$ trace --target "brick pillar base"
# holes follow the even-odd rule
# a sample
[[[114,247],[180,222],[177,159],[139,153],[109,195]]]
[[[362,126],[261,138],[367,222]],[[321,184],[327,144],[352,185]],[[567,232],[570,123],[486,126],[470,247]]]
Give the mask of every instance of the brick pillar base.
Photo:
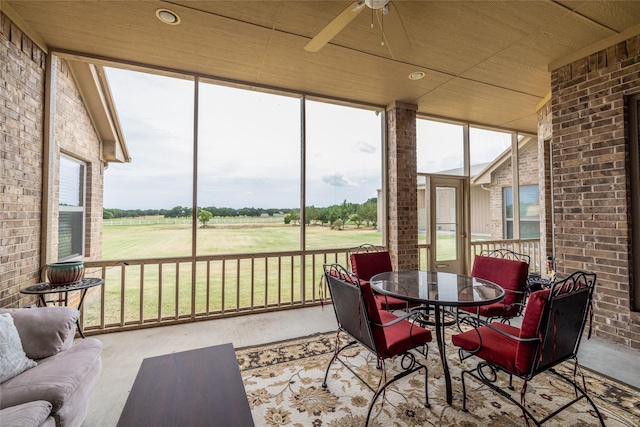
[[[397,103],[387,108],[387,112],[388,194],[388,245],[394,269],[398,270],[413,269],[419,269],[419,255],[417,247],[418,231],[417,198],[417,163],[416,140],[416,106]]]

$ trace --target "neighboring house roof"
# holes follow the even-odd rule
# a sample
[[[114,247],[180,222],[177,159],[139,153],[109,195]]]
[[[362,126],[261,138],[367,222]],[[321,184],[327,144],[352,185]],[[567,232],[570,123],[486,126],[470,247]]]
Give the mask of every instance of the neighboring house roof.
[[[480,185],[493,183],[495,174],[511,162],[511,148],[508,148],[492,162],[488,164],[476,174],[471,174],[471,185]],[[537,136],[523,136],[518,143],[518,151],[521,152],[527,149],[537,141]]]
[[[76,60],[62,55],[69,65],[72,74],[85,105],[95,130],[101,143],[101,158],[105,163],[114,162],[122,163],[131,161],[110,89],[106,75],[102,66]]]
[[[456,168],[437,172],[437,174],[448,175],[464,176],[464,172],[463,167],[458,167],[460,168]],[[477,174],[483,170],[486,166],[491,163],[483,163],[481,164],[470,165],[470,175],[472,178]]]

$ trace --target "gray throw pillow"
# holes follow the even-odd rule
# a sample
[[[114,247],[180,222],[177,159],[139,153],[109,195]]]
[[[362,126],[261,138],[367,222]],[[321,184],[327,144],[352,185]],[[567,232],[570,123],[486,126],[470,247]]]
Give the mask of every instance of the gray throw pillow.
[[[0,384],[10,379],[28,369],[37,366],[36,362],[28,358],[24,352],[21,340],[11,315],[7,313],[0,315]]]

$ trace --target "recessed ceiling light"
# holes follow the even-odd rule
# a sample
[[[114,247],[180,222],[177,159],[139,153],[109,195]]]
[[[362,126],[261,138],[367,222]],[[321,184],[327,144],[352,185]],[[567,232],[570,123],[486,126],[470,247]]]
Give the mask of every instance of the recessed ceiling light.
[[[179,16],[174,12],[170,10],[166,9],[157,9],[156,12],[156,16],[164,23],[171,25],[178,25],[181,21]]]
[[[414,72],[409,75],[409,79],[414,80],[418,80],[423,78],[424,76],[425,78],[425,73],[421,71],[417,71],[419,72]]]

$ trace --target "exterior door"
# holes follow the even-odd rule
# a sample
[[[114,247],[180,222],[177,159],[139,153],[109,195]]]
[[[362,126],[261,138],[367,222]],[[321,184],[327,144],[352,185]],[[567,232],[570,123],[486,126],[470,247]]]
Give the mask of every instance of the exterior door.
[[[429,212],[427,218],[430,228],[431,244],[429,270],[434,271],[462,274],[466,274],[466,246],[467,236],[464,211],[464,187],[465,178],[432,176],[427,181],[429,189],[429,201],[427,209]]]

